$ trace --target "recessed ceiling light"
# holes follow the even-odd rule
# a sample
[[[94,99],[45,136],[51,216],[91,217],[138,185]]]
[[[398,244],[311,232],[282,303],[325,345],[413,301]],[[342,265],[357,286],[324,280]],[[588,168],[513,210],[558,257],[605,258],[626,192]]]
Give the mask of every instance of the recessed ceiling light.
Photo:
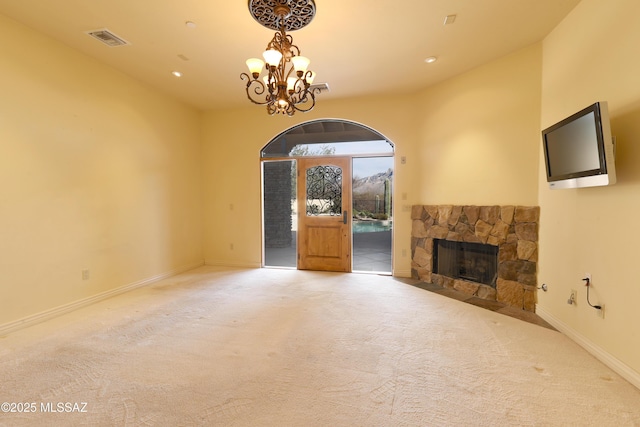
[[[456,15],[454,14],[450,15],[447,15],[444,20],[444,25],[449,25],[454,23],[456,19]]]
[[[194,22],[190,21],[186,21],[185,24],[188,28],[196,28],[196,24]]]
[[[182,77],[182,73],[178,71],[172,71],[172,73],[171,74],[176,77]]]
[[[429,57],[424,60],[424,62],[429,63],[433,63],[437,61],[437,57],[433,56]]]

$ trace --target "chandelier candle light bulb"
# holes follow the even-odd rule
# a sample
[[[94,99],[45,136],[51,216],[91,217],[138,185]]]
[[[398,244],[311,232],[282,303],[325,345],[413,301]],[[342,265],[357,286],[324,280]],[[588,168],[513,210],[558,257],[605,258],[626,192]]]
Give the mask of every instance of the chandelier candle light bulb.
[[[246,91],[248,99],[253,103],[266,106],[269,114],[285,114],[291,117],[297,111],[306,112],[311,110],[315,105],[315,96],[321,89],[310,87],[316,74],[307,69],[311,61],[306,57],[300,55],[300,50],[293,42],[293,37],[285,32],[302,28],[308,24],[315,14],[315,0],[275,0],[275,6],[273,0],[249,0],[249,9],[253,17],[263,26],[277,30],[263,54],[264,62],[257,58],[252,58],[246,61],[250,74],[244,73],[240,75],[241,79],[246,81]],[[262,70],[266,71],[267,75],[260,80]]]

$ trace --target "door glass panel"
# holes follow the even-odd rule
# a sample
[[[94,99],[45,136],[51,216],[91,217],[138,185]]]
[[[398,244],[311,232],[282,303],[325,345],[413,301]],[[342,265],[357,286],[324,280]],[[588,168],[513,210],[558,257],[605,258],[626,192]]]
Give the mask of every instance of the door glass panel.
[[[310,167],[306,172],[306,215],[310,216],[331,215],[342,215],[342,170],[340,167],[328,165]]]
[[[392,210],[393,157],[366,157],[353,159],[352,193],[353,231],[353,271],[373,271],[383,273],[392,273],[392,227],[393,223]]]
[[[296,172],[296,163],[294,159],[290,161],[277,161],[263,162],[263,206],[264,212],[263,217],[264,225],[264,266],[297,268],[297,249],[296,245],[297,221]]]

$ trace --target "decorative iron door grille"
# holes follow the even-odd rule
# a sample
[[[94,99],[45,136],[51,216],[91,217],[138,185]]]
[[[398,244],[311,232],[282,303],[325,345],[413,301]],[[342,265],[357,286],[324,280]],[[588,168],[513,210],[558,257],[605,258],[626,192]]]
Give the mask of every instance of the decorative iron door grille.
[[[322,165],[309,168],[306,173],[307,177],[306,182],[306,212],[307,216],[329,215],[342,215],[342,170],[340,167],[328,165]]]

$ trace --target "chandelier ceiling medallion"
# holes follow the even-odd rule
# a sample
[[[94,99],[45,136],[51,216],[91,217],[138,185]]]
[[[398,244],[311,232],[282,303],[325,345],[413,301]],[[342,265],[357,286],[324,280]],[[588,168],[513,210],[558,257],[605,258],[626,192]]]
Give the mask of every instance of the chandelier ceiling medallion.
[[[246,61],[250,74],[244,73],[240,75],[241,79],[247,81],[246,88],[247,97],[252,102],[259,105],[266,105],[269,114],[285,114],[291,117],[296,111],[307,112],[315,107],[315,96],[321,90],[311,85],[316,74],[307,69],[310,62],[308,58],[300,55],[300,50],[293,42],[293,37],[285,32],[301,29],[309,24],[315,15],[316,8],[314,0],[248,0],[249,11],[256,21],[267,28],[277,31],[263,54],[264,59],[252,58]],[[266,74],[261,80],[260,76],[263,69]]]

